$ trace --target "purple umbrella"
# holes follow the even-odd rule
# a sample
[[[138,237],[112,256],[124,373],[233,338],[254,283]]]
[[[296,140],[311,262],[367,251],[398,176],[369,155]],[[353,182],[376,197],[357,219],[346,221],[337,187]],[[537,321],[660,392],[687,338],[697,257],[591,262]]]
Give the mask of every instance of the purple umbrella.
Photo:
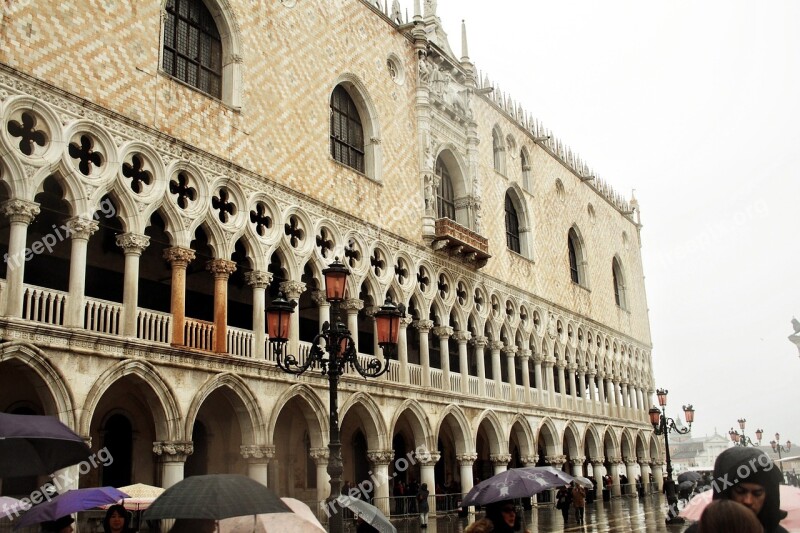
[[[76,464],[87,459],[92,453],[82,438],[53,416],[19,415],[0,413],[0,478],[52,473],[56,470]]]
[[[70,490],[32,508],[23,515],[16,527],[17,528],[47,521],[51,521],[73,513],[90,509],[110,503],[115,503],[129,496],[113,487],[96,487],[83,489]]]
[[[505,500],[529,497],[542,491],[561,487],[572,482],[575,478],[567,473],[552,467],[547,466],[543,467],[535,467],[513,468],[485,480],[476,485],[466,494],[462,506],[483,505]]]

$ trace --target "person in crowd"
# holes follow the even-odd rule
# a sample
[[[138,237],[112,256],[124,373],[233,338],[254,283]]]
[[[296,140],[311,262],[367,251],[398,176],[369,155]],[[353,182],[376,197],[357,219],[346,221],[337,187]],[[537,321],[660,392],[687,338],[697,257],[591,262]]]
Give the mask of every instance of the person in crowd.
[[[406,494],[405,490],[405,486],[402,480],[398,477],[395,481],[393,489],[394,496],[396,504],[396,513],[402,515],[406,513],[406,500],[405,498]]]
[[[713,500],[731,500],[740,504],[747,508],[757,517],[766,533],[789,533],[778,523],[786,516],[786,512],[780,509],[780,495],[779,488],[782,473],[765,452],[753,447],[735,447],[724,450],[715,461],[712,484]],[[686,533],[697,533],[699,529],[699,522],[687,528]]]
[[[422,483],[416,495],[416,505],[419,513],[420,523],[420,528],[426,529],[428,524],[429,502],[429,493],[427,483]]]
[[[103,521],[103,527],[104,533],[132,533],[133,529],[130,526],[131,514],[121,505],[117,504],[109,507]]]
[[[757,516],[745,506],[728,499],[715,500],[705,508],[696,529],[697,533],[763,533],[764,529]]]
[[[494,527],[492,523],[489,519],[484,518],[474,522],[465,528],[464,533],[491,533],[494,531]]]
[[[486,518],[492,522],[494,528],[492,533],[512,533],[521,531],[522,527],[521,523],[521,519],[512,500],[504,500],[487,505],[486,510]],[[527,529],[524,533],[530,533]]]
[[[574,507],[576,520],[579,525],[584,523],[584,518],[586,499],[586,492],[583,486],[579,485],[574,482],[571,485],[572,506]]]
[[[356,533],[379,533],[379,530],[374,527],[367,522],[360,516],[358,516],[357,521]]]
[[[56,520],[44,522],[41,525],[41,531],[51,533],[72,533],[74,530],[72,526],[74,520],[69,514]]]
[[[556,496],[556,508],[560,510],[565,524],[566,525],[568,521],[570,508],[572,501],[572,495],[569,486],[565,485],[558,490]]]
[[[418,514],[416,496],[419,490],[419,485],[414,477],[410,477],[405,492],[409,506],[407,512],[410,514]]]

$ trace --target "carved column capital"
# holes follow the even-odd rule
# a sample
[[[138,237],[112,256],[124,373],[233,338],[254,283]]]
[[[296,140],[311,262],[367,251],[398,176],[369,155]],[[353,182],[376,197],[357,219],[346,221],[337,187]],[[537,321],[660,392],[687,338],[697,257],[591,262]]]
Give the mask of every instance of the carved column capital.
[[[83,239],[88,240],[99,228],[99,224],[96,220],[81,218],[83,217],[72,217],[66,221],[66,225],[72,238]]]
[[[471,342],[477,347],[484,348],[488,345],[489,341],[488,337],[482,336],[477,336],[473,338]]]
[[[581,466],[585,463],[586,457],[582,456],[578,456],[576,457],[571,459],[570,461],[573,466]]]
[[[502,341],[491,341],[489,344],[491,350],[494,351],[498,351],[502,350],[505,345]]]
[[[316,466],[327,465],[329,458],[329,448],[325,447],[320,448],[310,448],[310,456],[314,462]]]
[[[458,330],[453,332],[452,337],[460,344],[466,344],[471,338],[471,332],[462,330]]]
[[[21,222],[29,225],[40,212],[39,204],[17,199],[11,199],[2,204],[2,212],[9,217],[10,222]]]
[[[441,458],[441,454],[437,452],[431,452],[426,450],[421,452],[417,450],[416,458],[419,463],[424,466],[431,466],[436,464]]]
[[[326,293],[322,290],[316,290],[311,293],[311,298],[314,304],[316,304],[318,307],[330,305],[326,298]]]
[[[394,450],[367,450],[367,457],[370,462],[375,465],[388,465],[394,458]]]
[[[268,272],[260,271],[253,271],[244,273],[245,280],[248,285],[253,288],[258,288],[263,289],[267,287],[270,283],[272,279],[272,273]]]
[[[413,323],[412,326],[417,328],[421,333],[427,333],[433,328],[434,324],[433,320],[429,320],[418,320]]]
[[[165,249],[163,252],[163,257],[174,266],[187,266],[195,257],[195,253],[192,249],[175,246]]]
[[[348,312],[348,313],[353,311],[357,312],[364,308],[364,303],[362,300],[354,298],[344,300],[340,304],[340,308]]]
[[[240,453],[242,457],[252,463],[267,463],[275,456],[275,446],[257,445],[240,445]]]
[[[533,455],[529,455],[527,456],[522,456],[520,457],[520,461],[525,465],[535,465],[538,461],[538,456]]]
[[[472,466],[477,459],[478,456],[477,453],[463,453],[456,455],[456,460],[460,466]]]
[[[507,357],[511,357],[511,358],[515,357],[515,356],[518,351],[518,347],[513,345],[509,345],[502,349],[502,351],[506,356]]]
[[[453,333],[453,328],[449,326],[439,326],[432,329],[432,332],[437,336],[441,338],[449,338]]]
[[[511,454],[505,453],[498,454],[489,454],[489,461],[496,465],[507,465],[511,460]]]
[[[181,461],[185,461],[187,457],[193,453],[193,442],[189,441],[158,441],[153,443],[153,453],[165,461],[173,461],[177,462]]]
[[[544,355],[540,352],[538,352],[533,354],[533,358],[534,364],[540,364],[545,360]]]
[[[560,454],[558,455],[551,455],[545,457],[546,462],[551,465],[560,467],[565,463],[567,459],[565,455]]]
[[[150,240],[149,236],[129,232],[121,234],[116,237],[116,244],[123,250],[126,255],[130,254],[133,255],[140,255],[149,246]]]
[[[521,360],[525,360],[530,358],[532,354],[532,350],[528,349],[523,349],[518,351],[518,356]]]
[[[206,262],[206,269],[213,274],[214,278],[219,278],[228,279],[231,274],[236,271],[236,263],[232,261],[224,259],[214,259]]]
[[[413,323],[413,318],[408,316],[407,316],[400,318],[400,328],[406,328]]]
[[[285,281],[280,283],[279,288],[288,300],[294,300],[299,298],[301,294],[305,291],[306,285],[304,282],[289,280],[291,281]]]

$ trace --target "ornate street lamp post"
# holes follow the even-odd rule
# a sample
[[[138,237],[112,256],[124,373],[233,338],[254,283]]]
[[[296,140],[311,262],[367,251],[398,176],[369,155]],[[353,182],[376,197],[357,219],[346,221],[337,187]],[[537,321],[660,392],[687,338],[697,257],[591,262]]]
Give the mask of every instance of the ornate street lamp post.
[[[763,429],[757,429],[755,433],[757,442],[755,442],[744,434],[746,419],[742,418],[737,420],[741,431],[741,434],[732,428],[729,432],[729,435],[734,446],[760,446],[763,434]]]
[[[366,378],[377,378],[389,370],[389,358],[398,341],[399,323],[403,312],[388,299],[376,314],[378,343],[386,356],[384,360],[372,358],[364,366],[358,357],[355,341],[345,325],[341,323],[339,304],[345,297],[346,281],[350,271],[337,259],[321,272],[325,278],[326,300],[332,304],[334,324],[325,322],[320,333],[313,339],[310,353],[302,363],[295,355],[284,353],[284,349],[289,337],[290,315],[294,312],[295,302],[287,302],[280,294],[266,310],[269,339],[274,348],[278,366],[285,372],[298,375],[309,369],[320,368],[321,374],[327,377],[329,384],[329,459],[327,471],[330,477],[331,492],[328,504],[332,512],[329,523],[330,533],[341,533],[343,529],[342,513],[333,502],[341,493],[343,468],[339,427],[338,398],[338,383],[348,366]]]
[[[775,440],[770,441],[773,451],[778,453],[779,457],[779,461],[782,461],[782,453],[788,453],[790,450],[792,445],[791,441],[787,440],[785,446],[780,443],[780,434],[776,432],[775,436]]]
[[[671,462],[668,435],[672,430],[681,435],[689,432],[694,419],[694,410],[691,404],[683,406],[685,417],[688,427],[681,429],[677,427],[673,419],[666,416],[666,410],[668,390],[658,389],[656,393],[660,407],[652,407],[649,411],[650,421],[654,429],[655,434],[664,436],[667,471],[667,476],[665,482],[665,489],[668,505],[666,524],[679,524],[684,522],[683,518],[678,516],[677,505],[678,500],[672,475],[673,471]]]

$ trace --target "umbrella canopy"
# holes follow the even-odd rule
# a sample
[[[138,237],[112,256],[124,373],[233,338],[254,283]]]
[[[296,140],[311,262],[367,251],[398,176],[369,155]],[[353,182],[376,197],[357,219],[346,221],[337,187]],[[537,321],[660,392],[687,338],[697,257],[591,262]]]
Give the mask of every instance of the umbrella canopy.
[[[343,495],[336,498],[336,502],[341,506],[349,509],[381,533],[396,533],[397,531],[386,516],[376,507],[362,500]]]
[[[780,508],[788,513],[788,516],[781,521],[780,525],[788,531],[796,531],[800,530],[800,488],[785,485],[781,485],[779,489],[780,491]],[[712,501],[713,495],[713,490],[708,490],[693,497],[685,507],[680,511],[679,516],[691,520],[699,520],[705,507]]]
[[[52,520],[77,512],[94,508],[102,505],[116,502],[128,495],[112,487],[96,487],[83,489],[69,490],[55,497],[51,500],[39,504],[33,507],[22,516],[18,523],[17,528]]]
[[[544,467],[535,467],[513,468],[485,480],[474,486],[467,494],[463,502],[463,506],[482,505],[504,500],[529,497],[545,490],[558,488],[569,484],[576,479],[567,473],[552,467],[546,466]]]
[[[53,473],[58,469],[73,465],[88,459],[92,453],[82,438],[53,416],[19,415],[0,413],[0,478]]]
[[[309,533],[325,533],[326,529],[322,525],[307,504],[292,498],[280,498],[294,512],[284,513],[273,513],[229,518],[219,521],[219,527],[220,533],[273,533],[282,532]]]
[[[590,489],[594,488],[594,485],[592,481],[585,477],[581,476],[574,476],[574,479],[575,483],[581,485],[586,488]]]
[[[0,519],[7,518],[13,518],[20,512],[29,508],[29,505],[25,505],[22,501],[14,498],[2,496],[0,499]]]
[[[172,518],[221,520],[230,517],[281,512],[290,512],[289,507],[284,503],[268,488],[254,480],[242,475],[226,474],[194,476],[184,479],[168,489],[151,504],[144,514],[144,520],[168,519]]]
[[[119,487],[119,490],[127,494],[130,499],[149,498],[155,499],[163,493],[166,489],[158,487],[139,483],[131,485]]]
[[[677,480],[680,483],[687,481],[692,482],[696,482],[701,480],[702,476],[699,472],[693,471],[688,471],[682,473],[678,475]]]

